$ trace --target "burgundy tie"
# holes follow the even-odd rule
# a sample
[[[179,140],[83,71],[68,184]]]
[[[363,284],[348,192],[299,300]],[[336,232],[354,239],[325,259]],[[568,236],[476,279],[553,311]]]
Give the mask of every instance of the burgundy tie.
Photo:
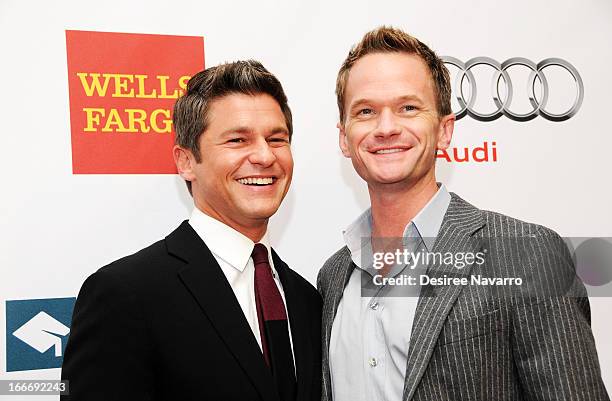
[[[281,400],[286,401],[295,400],[296,383],[293,359],[289,335],[289,330],[286,310],[281,295],[272,275],[272,271],[269,262],[267,248],[262,244],[256,243],[252,255],[255,268],[254,289],[264,359],[270,368]]]

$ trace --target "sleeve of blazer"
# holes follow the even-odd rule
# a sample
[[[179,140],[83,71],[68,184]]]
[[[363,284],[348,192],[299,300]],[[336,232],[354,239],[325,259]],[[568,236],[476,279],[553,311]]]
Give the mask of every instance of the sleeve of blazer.
[[[61,397],[61,401],[119,401],[123,400],[136,401],[152,399],[154,384],[145,324],[133,295],[120,280],[105,270],[100,270],[89,277],[82,286],[78,296],[73,314],[71,329],[62,367],[62,379],[70,381],[68,386],[70,395]]]
[[[323,268],[319,270],[317,277],[316,286],[318,291],[321,296],[321,298],[324,298],[325,296],[325,289],[323,285],[323,277],[324,273],[323,272]]]
[[[529,269],[536,269],[539,279],[549,288],[565,288],[563,294],[529,297],[514,304],[513,353],[523,394],[526,400],[609,400],[601,375],[595,344],[590,325],[590,308],[585,288],[575,274],[575,269],[570,253],[560,237],[552,231],[542,227],[530,250],[532,254],[527,256]]]

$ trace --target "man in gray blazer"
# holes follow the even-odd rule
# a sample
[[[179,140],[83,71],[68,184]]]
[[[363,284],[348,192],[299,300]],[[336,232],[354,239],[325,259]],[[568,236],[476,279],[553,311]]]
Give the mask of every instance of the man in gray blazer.
[[[323,318],[323,400],[345,401],[372,400],[609,400],[601,375],[590,323],[590,309],[584,286],[576,277],[572,259],[562,239],[550,229],[476,208],[435,181],[435,158],[437,150],[449,147],[455,119],[450,106],[450,78],[442,60],[423,43],[398,29],[383,27],[367,33],[349,54],[339,72],[336,87],[340,117],[338,125],[340,147],[368,187],[372,207],[344,231],[345,245],[325,263],[318,276],[318,287],[324,299]],[[391,259],[377,264],[396,238],[410,257],[402,261],[397,251]],[[417,253],[434,255],[433,259],[418,259]],[[435,255],[451,255],[451,261],[436,259]]]

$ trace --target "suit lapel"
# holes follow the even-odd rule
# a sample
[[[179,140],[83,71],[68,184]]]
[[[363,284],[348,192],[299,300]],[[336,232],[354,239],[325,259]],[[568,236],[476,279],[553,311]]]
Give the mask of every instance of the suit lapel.
[[[325,298],[323,301],[322,321],[323,339],[322,362],[327,365],[323,367],[323,372],[327,372],[323,376],[323,400],[332,400],[329,366],[329,351],[331,332],[336,313],[344,291],[345,287],[348,282],[350,277],[356,266],[352,261],[350,257],[350,253],[346,247],[346,256],[341,260],[346,260],[346,263],[342,264],[331,278],[328,285],[325,289],[324,294]]]
[[[292,339],[294,358],[296,368],[297,390],[297,401],[306,400],[309,394],[313,371],[312,367],[314,362],[311,350],[310,334],[311,330],[307,318],[310,316],[304,307],[304,299],[299,298],[299,294],[294,278],[290,275],[288,266],[281,260],[273,249],[272,254],[274,266],[279,275],[285,297],[286,306],[287,308]]]
[[[178,273],[181,280],[200,306],[202,310],[252,382],[260,394],[263,400],[279,401],[270,371],[266,365],[257,342],[231,287],[211,252],[186,220],[172,233],[165,239],[169,253],[183,260],[187,265]]]
[[[462,290],[462,286],[450,285],[452,286],[423,287],[415,313],[408,356],[404,388],[403,401],[411,400],[426,369],[434,349],[442,327],[454,303]],[[436,241],[432,251],[444,254],[448,252],[478,252],[481,248],[481,240],[472,235],[484,225],[480,210],[451,193],[452,199],[443,221]],[[468,276],[472,266],[466,266],[460,271],[452,267],[430,264],[427,269],[427,274],[431,277],[441,277],[445,274],[455,275],[459,272],[463,276]]]
[[[345,288],[352,273],[355,268],[355,266],[349,255],[348,259],[348,263],[342,266],[329,284],[326,294],[326,298],[330,300],[325,300],[323,313],[324,319],[324,341],[328,348],[334,319]]]

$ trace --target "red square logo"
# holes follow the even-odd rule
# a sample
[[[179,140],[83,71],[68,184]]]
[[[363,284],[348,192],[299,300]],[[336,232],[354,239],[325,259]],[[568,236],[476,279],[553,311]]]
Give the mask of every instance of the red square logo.
[[[73,170],[73,174],[175,174],[176,170],[171,151],[175,139],[172,124],[172,111],[175,101],[183,92],[190,77],[204,68],[204,41],[201,37],[80,31],[66,31]]]

